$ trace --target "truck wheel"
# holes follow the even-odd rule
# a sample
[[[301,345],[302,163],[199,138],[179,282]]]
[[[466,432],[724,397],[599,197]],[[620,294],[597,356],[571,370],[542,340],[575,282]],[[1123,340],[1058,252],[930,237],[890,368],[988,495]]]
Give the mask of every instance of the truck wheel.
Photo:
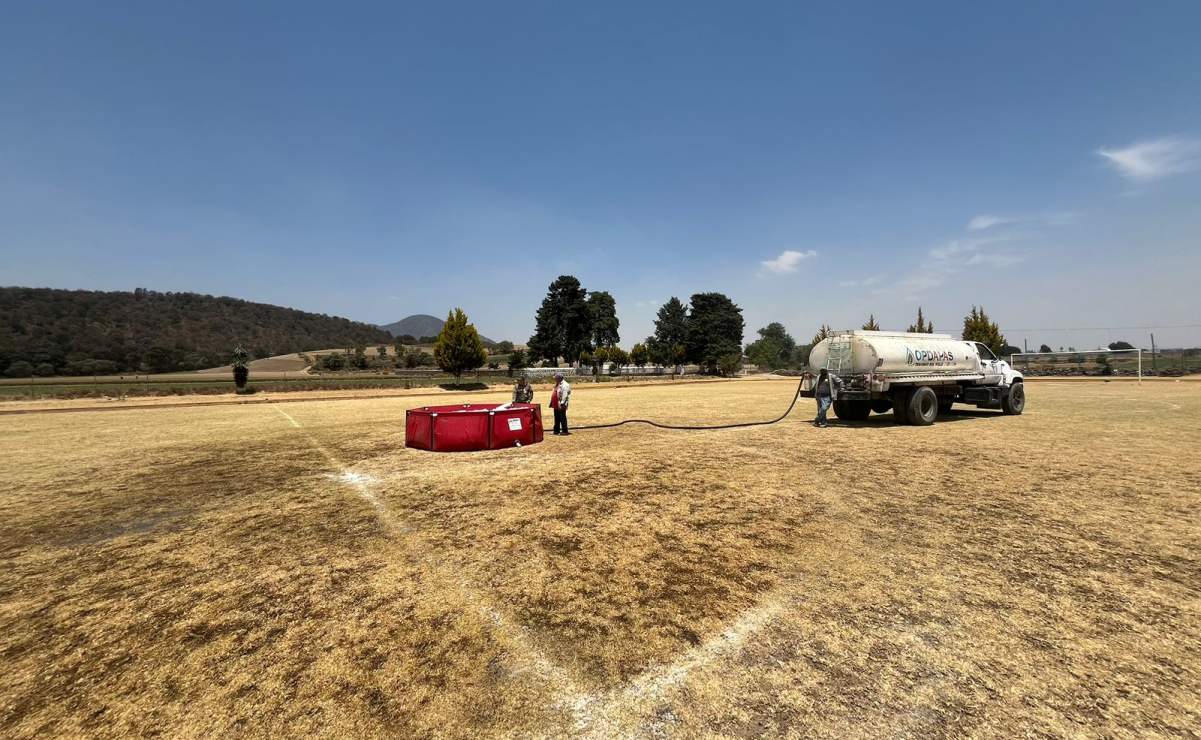
[[[1023,412],[1025,403],[1023,383],[1014,383],[1010,388],[1009,392],[1002,398],[1001,405],[1004,414],[1009,415],[1019,415]]]
[[[922,426],[932,424],[937,417],[939,408],[938,396],[930,387],[924,386],[917,389],[909,399],[907,406],[909,420],[911,424]]]
[[[840,420],[853,421],[862,421],[867,419],[871,412],[871,403],[867,401],[849,400],[834,401],[833,406],[835,413]]]
[[[892,404],[893,408],[893,414],[895,423],[902,425],[909,424],[908,409],[909,401],[912,394],[907,389],[895,392]]]

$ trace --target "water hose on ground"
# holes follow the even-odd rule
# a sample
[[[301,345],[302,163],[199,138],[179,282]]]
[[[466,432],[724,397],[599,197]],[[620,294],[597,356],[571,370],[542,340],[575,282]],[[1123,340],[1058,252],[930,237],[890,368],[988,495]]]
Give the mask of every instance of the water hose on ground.
[[[799,397],[804,377],[802,376],[790,404],[783,414],[771,420],[743,422],[730,424],[716,425],[672,425],[644,419],[630,419],[604,424],[595,424],[571,427],[576,430],[582,430],[612,428],[630,424],[644,424],[661,429],[694,431],[707,430],[715,430],[770,425],[782,421],[792,412]]]

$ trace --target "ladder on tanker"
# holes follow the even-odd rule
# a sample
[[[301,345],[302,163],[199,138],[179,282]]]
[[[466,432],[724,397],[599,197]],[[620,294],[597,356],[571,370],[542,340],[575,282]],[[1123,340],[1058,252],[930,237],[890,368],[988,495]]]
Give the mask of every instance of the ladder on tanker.
[[[846,335],[830,337],[825,367],[829,372],[835,375],[841,375],[844,367],[848,368],[852,367],[852,344],[850,336]]]

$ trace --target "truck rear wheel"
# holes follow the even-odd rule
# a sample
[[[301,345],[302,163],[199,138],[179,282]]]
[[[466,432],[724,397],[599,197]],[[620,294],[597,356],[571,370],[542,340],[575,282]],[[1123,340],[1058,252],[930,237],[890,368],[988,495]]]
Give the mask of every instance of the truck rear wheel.
[[[1023,412],[1025,403],[1024,392],[1024,383],[1015,383],[1011,385],[1008,393],[1001,399],[1001,406],[1005,415],[1019,415]]]
[[[833,409],[836,415],[840,420],[853,421],[862,421],[867,419],[871,412],[871,407],[870,402],[866,401],[850,400],[838,400],[833,403]]]
[[[932,424],[937,417],[939,408],[939,399],[934,390],[927,386],[922,386],[914,391],[907,404],[908,416],[910,424],[922,426]]]

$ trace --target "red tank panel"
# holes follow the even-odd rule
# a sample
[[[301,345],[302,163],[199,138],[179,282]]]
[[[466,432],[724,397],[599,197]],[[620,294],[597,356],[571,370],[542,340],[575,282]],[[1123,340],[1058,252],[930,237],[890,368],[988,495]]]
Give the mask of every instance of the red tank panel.
[[[537,443],[543,440],[542,422],[540,404],[468,404],[449,406],[432,406],[409,409],[406,413],[406,447],[445,452],[497,449]]]

